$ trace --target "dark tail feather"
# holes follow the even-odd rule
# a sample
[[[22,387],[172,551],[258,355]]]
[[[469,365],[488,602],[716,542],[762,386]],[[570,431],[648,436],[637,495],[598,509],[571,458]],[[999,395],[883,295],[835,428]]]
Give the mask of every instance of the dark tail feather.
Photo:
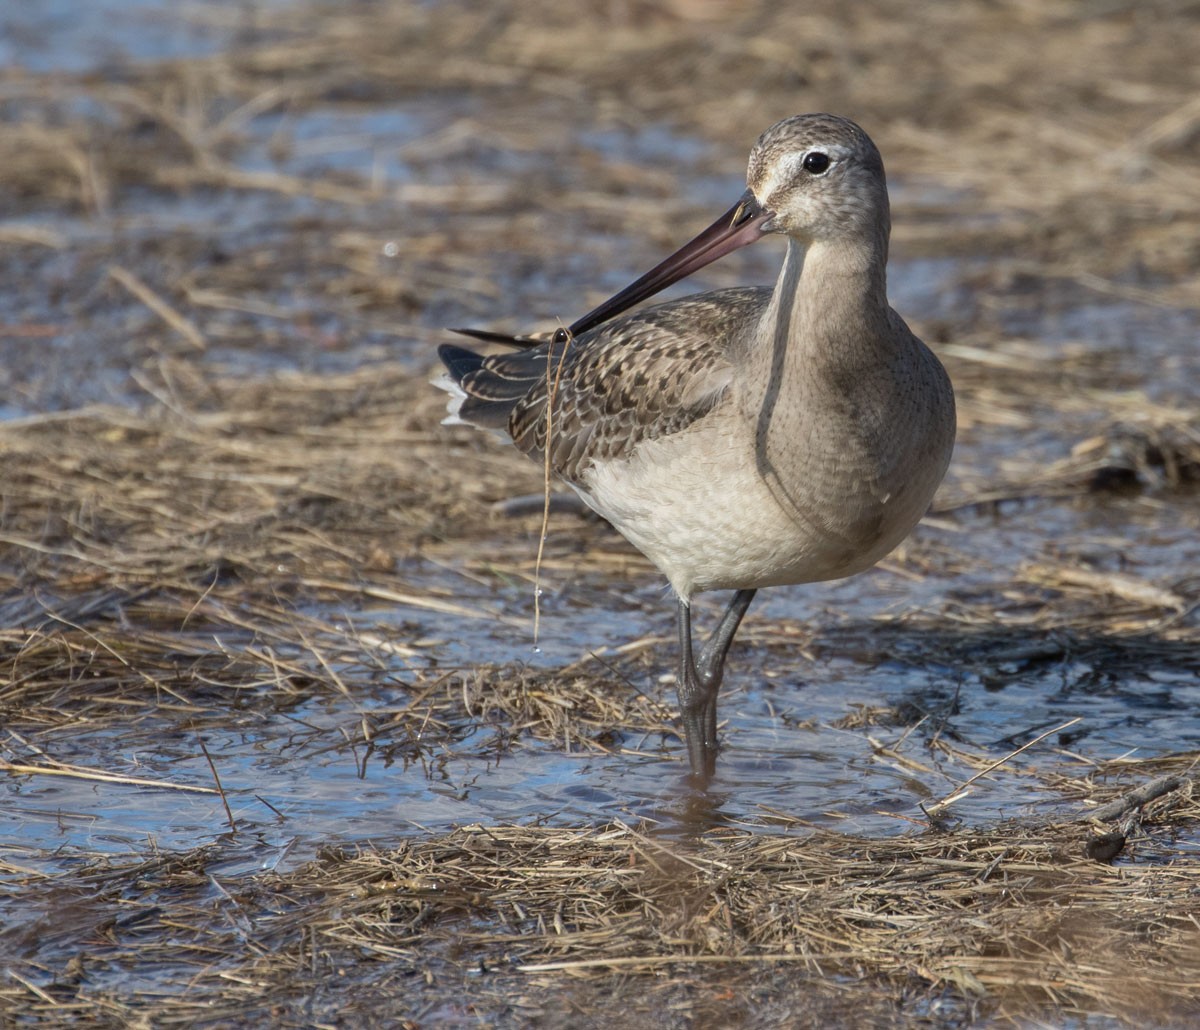
[[[452,402],[451,415],[458,420],[482,428],[504,432],[509,430],[509,419],[513,409],[527,394],[531,385],[528,375],[511,377],[491,367],[498,359],[489,359],[470,350],[449,344],[443,344],[438,347],[438,356],[448,370],[449,377],[459,386],[462,396]]]
[[[546,341],[530,336],[516,336],[485,330],[466,328],[452,328],[447,331],[484,342],[493,343],[525,349],[537,346]]]
[[[470,373],[475,371],[482,367],[485,357],[465,348],[449,344],[441,344],[438,348],[438,357],[446,367],[452,379],[461,385],[463,378]]]

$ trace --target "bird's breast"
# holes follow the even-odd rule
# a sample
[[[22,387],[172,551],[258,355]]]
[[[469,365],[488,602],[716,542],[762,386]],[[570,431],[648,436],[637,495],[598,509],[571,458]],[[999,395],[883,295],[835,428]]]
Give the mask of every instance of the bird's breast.
[[[910,405],[903,389],[885,395],[879,404],[870,389],[804,404],[802,394],[783,405],[746,411],[745,397],[732,396],[708,416],[679,433],[642,441],[628,456],[593,463],[574,484],[580,495],[666,574],[681,597],[709,589],[742,589],[840,578],[868,568],[896,546],[924,514],[947,466],[953,439],[953,404],[939,391],[919,391]]]

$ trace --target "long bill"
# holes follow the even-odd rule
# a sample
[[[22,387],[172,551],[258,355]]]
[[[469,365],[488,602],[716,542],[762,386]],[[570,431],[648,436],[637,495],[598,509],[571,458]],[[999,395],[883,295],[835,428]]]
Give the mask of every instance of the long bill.
[[[573,323],[569,328],[571,335],[578,335],[610,319],[724,256],[761,238],[772,213],[761,206],[751,191],[747,190],[738,203],[693,239],[633,283]]]

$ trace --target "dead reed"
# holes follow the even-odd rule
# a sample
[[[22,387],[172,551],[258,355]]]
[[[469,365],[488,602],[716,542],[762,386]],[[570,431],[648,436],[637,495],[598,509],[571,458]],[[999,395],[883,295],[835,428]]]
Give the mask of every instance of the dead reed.
[[[871,842],[824,832],[782,835],[718,829],[688,841],[621,824],[585,829],[473,826],[405,841],[392,850],[335,851],[292,873],[233,878],[215,899],[208,885],[226,878],[205,868],[216,856],[205,852],[86,872],[80,883],[92,899],[79,923],[98,936],[71,976],[38,986],[17,979],[0,994],[34,1019],[131,1018],[144,1006],[80,987],[109,969],[156,962],[188,986],[154,1001],[157,1025],[269,1019],[289,1021],[324,1005],[330,977],[353,989],[336,1003],[343,1018],[523,1020],[590,1024],[604,1017],[603,997],[620,993],[623,1018],[635,1025],[688,1025],[696,1019],[789,1019],[806,1026],[844,1018],[846,1004],[904,1022],[933,1018],[948,1025],[995,1019],[1016,1023],[1049,1010],[1069,1019],[1103,1011],[1109,1018],[1166,1025],[1186,1022],[1199,1003],[1200,954],[1192,863],[1173,861],[1172,831],[1200,817],[1190,780],[1186,789],[1149,802],[1138,821],[1124,825],[1136,862],[1110,866],[1089,855],[1097,839],[1085,822],[994,826],[985,832],[933,833]],[[1148,771],[1136,762],[1099,769],[1079,785],[1091,799],[1109,797]],[[63,886],[33,878],[26,890],[62,893]],[[551,997],[567,998],[567,1014],[552,1007]],[[1165,763],[1190,776],[1193,762]]]
[[[833,109],[862,121],[882,147],[895,188],[895,256],[954,264],[931,297],[963,296],[944,313],[904,310],[950,365],[960,403],[960,450],[930,526],[885,564],[904,581],[972,574],[983,584],[948,592],[935,608],[815,628],[751,619],[741,639],[766,657],[824,652],[952,665],[989,684],[1072,659],[1122,680],[1149,666],[1200,677],[1200,579],[1188,560],[1147,565],[1145,554],[1193,526],[1200,457],[1194,362],[1158,341],[1162,325],[1195,325],[1200,204],[1194,3],[915,5],[676,0],[660,3],[190,6],[182,16],[238,31],[215,56],[120,66],[99,74],[0,72],[0,263],[11,286],[0,309],[1,384],[24,415],[0,423],[0,776],[110,778],[119,771],[56,758],[54,742],[87,729],[189,731],[325,697],[348,704],[336,729],[305,728],[309,752],[376,753],[429,768],[462,741],[487,758],[534,739],[582,753],[660,742],[674,714],[662,693],[642,694],[656,661],[654,633],[547,674],[505,664],[438,662],[446,637],[465,622],[527,629],[526,617],[487,599],[496,582],[533,587],[540,517],[541,470],[482,435],[448,434],[425,378],[444,325],[468,319],[530,332],[585,309],[708,218],[709,198],[679,189],[679,179],[737,187],[737,163],[758,130],[797,110]],[[47,856],[18,840],[0,845],[0,1022],[18,1025],[471,1024],[642,1025],[871,1025],[1193,1024],[1200,1009],[1193,754],[1057,768],[1009,768],[1079,809],[1079,819],[962,828],[932,818],[909,837],[871,841],[812,829],[783,812],[739,830],[698,809],[679,825],[497,826],[383,834],[394,846],[333,849],[291,871],[229,870],[225,844],[121,858]],[[941,732],[937,714],[899,700],[894,707],[849,708],[844,725],[868,728],[881,761],[953,760],[964,781],[997,759]],[[650,583],[653,570],[602,524],[561,506],[551,514],[542,576]],[[988,550],[989,529],[1020,512],[1096,511],[1099,529],[1022,556]],[[332,110],[344,128],[315,140],[291,129],[299,118]],[[331,166],[322,155],[351,144],[373,154],[369,173]],[[115,364],[122,404],[78,401]],[[405,138],[378,139],[357,117],[404,115]],[[1092,304],[1104,317],[1038,335],[1057,315]]]

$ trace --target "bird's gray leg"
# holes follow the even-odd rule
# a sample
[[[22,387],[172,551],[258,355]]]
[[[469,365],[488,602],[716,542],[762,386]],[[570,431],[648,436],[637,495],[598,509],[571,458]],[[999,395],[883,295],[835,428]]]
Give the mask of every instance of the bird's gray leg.
[[[699,679],[708,686],[708,703],[704,718],[705,740],[712,742],[715,755],[717,716],[717,701],[727,654],[738,628],[756,593],[754,589],[744,589],[736,592],[727,607],[720,621],[700,655],[696,670]]]
[[[741,621],[755,595],[755,590],[747,589],[736,592],[696,663],[693,653],[689,604],[680,598],[678,605],[678,624],[680,643],[680,664],[677,689],[692,775],[705,784],[714,776],[717,750],[716,727],[717,702],[727,653]]]
[[[692,775],[706,784],[715,772],[716,744],[714,732],[709,740],[706,726],[707,712],[711,706],[707,689],[698,676],[692,650],[690,606],[686,600],[679,598],[677,604],[680,657],[677,681],[677,693]]]

